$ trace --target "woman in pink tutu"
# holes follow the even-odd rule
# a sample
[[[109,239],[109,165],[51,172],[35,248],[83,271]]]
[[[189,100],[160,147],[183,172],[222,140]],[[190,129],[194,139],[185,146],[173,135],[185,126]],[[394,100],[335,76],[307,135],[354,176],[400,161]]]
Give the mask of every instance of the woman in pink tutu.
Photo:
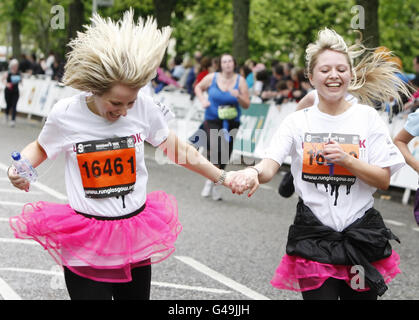
[[[249,189],[250,197],[262,183],[270,182],[288,155],[292,158],[291,171],[294,178],[295,190],[299,197],[295,219],[289,230],[286,252],[279,265],[271,282],[274,287],[302,292],[303,299],[375,299],[387,290],[387,284],[399,273],[399,256],[392,248],[388,240],[399,240],[385,225],[379,212],[373,208],[374,201],[373,194],[377,189],[388,189],[391,175],[405,164],[404,158],[392,142],[386,125],[373,106],[376,101],[384,102],[400,98],[399,91],[409,95],[408,90],[396,75],[397,68],[386,60],[382,53],[371,53],[359,44],[348,47],[343,38],[334,31],[327,28],[319,32],[317,41],[306,48],[306,60],[309,80],[317,90],[319,101],[310,107],[291,114],[284,120],[275,134],[263,160],[255,166],[236,172],[231,185],[233,192],[240,194]],[[354,59],[365,53],[359,64],[354,64]],[[345,99],[348,93],[358,98],[349,100]]]
[[[65,153],[65,180],[69,204],[61,204],[42,202],[26,204],[21,214],[9,220],[17,238],[37,240],[63,268],[70,299],[150,299],[151,264],[164,260],[174,251],[174,244],[182,227],[178,220],[177,203],[175,197],[162,191],[146,193],[148,175],[144,160],[144,141],[163,150],[171,160],[220,184],[226,183],[227,174],[214,166],[186,143],[179,140],[168,128],[167,121],[172,113],[164,105],[156,104],[151,97],[139,91],[153,78],[166,50],[171,32],[169,26],[158,31],[156,22],[152,19],[134,21],[132,10],[125,13],[122,20],[115,22],[95,15],[92,19],[93,24],[70,43],[71,51],[68,56],[63,81],[65,85],[78,89],[81,93],[58,102],[53,108],[37,140],[25,147],[21,153],[35,168],[47,159],[53,159],[60,153]],[[28,191],[29,183],[26,179],[19,177],[11,166],[7,172],[14,187]]]

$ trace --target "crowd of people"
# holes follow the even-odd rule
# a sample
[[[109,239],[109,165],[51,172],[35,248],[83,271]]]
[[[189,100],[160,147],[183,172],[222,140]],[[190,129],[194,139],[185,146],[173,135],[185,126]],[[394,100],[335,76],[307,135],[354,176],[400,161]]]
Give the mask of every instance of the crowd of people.
[[[273,101],[278,105],[288,102],[299,102],[307,93],[313,89],[305,75],[303,68],[297,67],[288,62],[281,62],[277,60],[271,60],[268,65],[249,59],[241,65],[236,65],[235,71],[243,77],[246,81],[251,99],[253,103],[259,103],[269,101]],[[178,88],[184,88],[193,100],[195,96],[195,87],[208,73],[220,72],[220,57],[203,56],[200,51],[196,51],[192,57],[187,57],[184,59],[180,56],[170,59],[166,68],[160,67],[164,72],[165,77],[157,77],[153,81],[154,88],[156,93],[160,92],[166,85],[171,84]]]

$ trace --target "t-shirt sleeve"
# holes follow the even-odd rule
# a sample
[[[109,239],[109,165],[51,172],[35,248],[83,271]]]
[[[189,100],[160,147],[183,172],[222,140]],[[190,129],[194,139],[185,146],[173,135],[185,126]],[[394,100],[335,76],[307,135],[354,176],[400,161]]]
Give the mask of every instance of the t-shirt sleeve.
[[[60,109],[57,103],[52,109],[48,116],[46,121],[38,137],[38,142],[42,147],[45,151],[49,159],[55,159],[59,153],[63,151],[63,149],[65,138],[65,134],[62,132],[63,128],[60,124],[59,117],[60,119]]]
[[[280,126],[276,131],[272,138],[268,148],[264,151],[264,158],[271,159],[275,161],[281,166],[286,158],[290,153],[294,142],[294,136],[292,123],[291,118],[292,114],[287,117],[281,122]]]
[[[408,118],[405,124],[404,128],[407,132],[413,136],[419,136],[419,109],[414,112],[409,114]]]
[[[159,102],[155,102],[151,97],[144,97],[144,102],[147,109],[147,113],[149,128],[146,139],[144,139],[155,147],[159,146],[162,143],[168,138],[169,132],[168,121],[174,118],[174,114],[171,112],[170,108],[163,104]]]
[[[370,123],[371,125],[370,129],[370,133],[367,141],[368,145],[368,161],[370,164],[378,166],[384,168],[389,166],[392,175],[402,167],[405,165],[405,160],[399,149],[395,146],[392,140],[387,126],[382,119],[375,110],[373,110],[374,114],[373,119]]]

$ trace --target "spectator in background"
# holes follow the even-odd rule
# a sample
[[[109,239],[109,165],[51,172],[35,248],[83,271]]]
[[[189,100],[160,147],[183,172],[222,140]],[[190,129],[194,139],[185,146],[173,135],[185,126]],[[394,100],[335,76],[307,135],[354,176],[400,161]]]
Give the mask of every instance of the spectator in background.
[[[219,57],[214,57],[213,59],[212,57],[211,64],[210,73],[215,72],[219,72],[220,70],[220,61]]]
[[[37,62],[36,54],[34,53],[32,53],[33,69],[31,70],[33,70],[32,74],[35,75],[41,74],[45,74],[45,72],[41,66],[40,62],[38,60]]]
[[[196,79],[198,68],[196,64],[196,60],[194,59],[193,59],[195,63],[191,66],[185,71],[186,75],[185,83],[184,87],[187,91],[190,96],[190,97],[192,101],[195,95],[193,88],[194,88],[194,84]]]
[[[199,67],[197,76],[195,82],[193,86],[195,87],[205,76],[209,74],[210,69],[211,65],[211,59],[208,57],[203,57],[200,62],[200,66]]]
[[[32,64],[27,55],[26,54],[22,54],[21,57],[19,64],[19,71],[22,73],[26,73],[30,75],[32,74]]]
[[[11,116],[10,126],[13,127],[15,126],[15,122],[17,110],[16,110],[19,97],[19,84],[22,80],[21,72],[19,70],[19,61],[16,59],[12,59],[9,64],[9,71],[3,75],[3,79],[2,80],[5,85],[4,94],[6,103],[5,118],[5,123],[9,122],[9,116]]]
[[[255,67],[252,69],[253,79],[254,77],[254,82],[252,90],[250,90],[252,94],[256,96],[260,96],[264,88],[266,89],[266,84],[269,80],[269,75],[266,71],[266,69],[265,65],[261,63],[257,63]],[[259,72],[261,74],[258,76]]]
[[[54,53],[51,51],[48,56],[45,63],[46,63],[46,65],[45,74],[52,77],[53,75],[53,66],[55,59]]]
[[[270,87],[271,91],[276,91],[277,85],[279,81],[283,79],[284,75],[284,70],[283,66],[278,63],[272,68],[272,75],[270,81]]]
[[[177,55],[174,60],[174,63],[175,65],[172,72],[171,73],[174,80],[178,81],[181,79],[185,72],[185,69],[182,64],[183,63],[183,59],[181,56]]]
[[[256,62],[250,59],[246,61],[245,64],[251,71],[247,76],[246,78],[246,82],[248,86],[248,87],[250,91],[253,87],[255,81],[254,72],[253,68],[254,69],[256,65]]]

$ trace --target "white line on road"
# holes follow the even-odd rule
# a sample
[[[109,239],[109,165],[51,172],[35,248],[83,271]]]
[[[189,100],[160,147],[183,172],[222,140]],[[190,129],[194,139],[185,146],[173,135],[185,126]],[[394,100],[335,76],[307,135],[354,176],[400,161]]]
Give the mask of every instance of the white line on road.
[[[406,224],[393,220],[388,219],[384,219],[384,222],[391,225],[398,226],[405,226]]]
[[[231,288],[236,291],[237,291],[250,298],[256,300],[270,300],[270,299],[235,281],[221,274],[197,261],[192,258],[185,256],[175,256],[175,258],[181,261],[190,266],[198,271]]]
[[[36,182],[30,185],[33,186],[39,189],[44,192],[45,192],[54,197],[60,200],[68,201],[67,200],[67,196],[39,182]],[[8,166],[2,163],[0,163],[0,169],[6,172],[7,172]]]
[[[186,290],[206,292],[210,293],[223,294],[227,294],[231,293],[231,291],[219,289],[212,288],[208,288],[197,286],[192,286],[176,284],[164,282],[159,282],[151,281],[151,285],[162,287],[166,287],[170,288]],[[15,272],[28,273],[63,277],[63,273],[55,271],[47,270],[34,269],[20,268],[0,268],[0,271],[6,271]]]
[[[22,195],[26,193],[22,190],[17,189],[13,189],[9,188],[10,189],[1,188],[0,191],[0,193],[13,193],[20,194]],[[32,191],[31,190],[30,195],[40,195],[43,193],[36,191]]]
[[[18,202],[4,201],[0,201],[0,205],[9,206],[23,206],[27,203]]]
[[[0,238],[0,242],[11,243],[23,244],[30,245],[39,245],[39,243],[35,241],[31,240],[26,240],[10,238]]]
[[[22,300],[22,298],[5,282],[1,277],[0,280],[0,295],[6,300]]]

